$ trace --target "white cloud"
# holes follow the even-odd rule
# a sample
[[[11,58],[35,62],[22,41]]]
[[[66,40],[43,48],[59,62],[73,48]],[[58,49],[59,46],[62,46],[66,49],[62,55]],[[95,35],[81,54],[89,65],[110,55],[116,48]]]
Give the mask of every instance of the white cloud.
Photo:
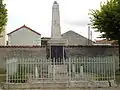
[[[8,15],[7,32],[10,32],[15,29],[23,25],[24,24],[28,25],[28,26],[42,34],[42,36],[50,36],[51,28],[52,10],[52,5],[54,1],[55,0],[5,0],[6,5],[7,3]],[[88,15],[89,9],[92,9],[99,8],[100,2],[101,1],[106,1],[104,0],[57,0],[60,6],[60,10],[61,24],[62,34],[70,29],[71,29],[76,32],[86,36],[87,38],[87,25],[89,20]],[[94,39],[96,37],[96,33],[92,35],[94,35]],[[83,26],[80,25],[84,24],[83,25]],[[75,24],[76,22],[76,26]]]

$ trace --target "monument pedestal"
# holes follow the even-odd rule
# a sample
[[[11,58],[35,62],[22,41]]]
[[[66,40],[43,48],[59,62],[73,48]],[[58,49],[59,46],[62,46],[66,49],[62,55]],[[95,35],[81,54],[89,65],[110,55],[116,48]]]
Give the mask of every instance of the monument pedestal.
[[[49,65],[48,70],[48,72],[49,78],[53,78],[54,81],[58,81],[61,82],[59,81],[64,81],[64,82],[68,80],[68,76],[67,65]]]
[[[52,59],[56,59],[54,60],[56,61],[60,59],[60,62],[63,61],[64,57],[65,59],[65,54],[64,47],[66,44],[66,40],[61,38],[53,38],[49,40],[48,43],[50,49],[48,50],[50,50],[49,55],[50,53],[50,57],[48,58]]]

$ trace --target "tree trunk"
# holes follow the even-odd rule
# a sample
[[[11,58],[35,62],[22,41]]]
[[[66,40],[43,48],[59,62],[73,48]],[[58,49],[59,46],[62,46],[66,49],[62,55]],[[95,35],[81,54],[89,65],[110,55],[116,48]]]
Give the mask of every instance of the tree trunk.
[[[118,40],[119,50],[119,73],[120,71],[120,39]]]

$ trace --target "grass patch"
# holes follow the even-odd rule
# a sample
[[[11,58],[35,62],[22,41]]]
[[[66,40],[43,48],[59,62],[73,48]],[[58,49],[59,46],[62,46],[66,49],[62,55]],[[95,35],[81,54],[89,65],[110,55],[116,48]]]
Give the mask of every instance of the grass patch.
[[[116,76],[116,83],[119,84],[120,84],[120,71],[116,71],[115,78]]]
[[[6,76],[5,71],[4,69],[0,69],[0,82],[4,82],[6,80]]]
[[[5,82],[6,78],[6,75],[4,74],[0,74],[0,82]]]

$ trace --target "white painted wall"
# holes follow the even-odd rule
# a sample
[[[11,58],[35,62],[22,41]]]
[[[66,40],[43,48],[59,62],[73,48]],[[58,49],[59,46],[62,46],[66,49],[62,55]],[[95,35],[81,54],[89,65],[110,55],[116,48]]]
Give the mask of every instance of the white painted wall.
[[[20,30],[16,31],[9,35],[8,36],[8,42],[9,44],[7,45],[41,45],[41,35],[39,35],[30,30],[26,28],[21,28]]]

